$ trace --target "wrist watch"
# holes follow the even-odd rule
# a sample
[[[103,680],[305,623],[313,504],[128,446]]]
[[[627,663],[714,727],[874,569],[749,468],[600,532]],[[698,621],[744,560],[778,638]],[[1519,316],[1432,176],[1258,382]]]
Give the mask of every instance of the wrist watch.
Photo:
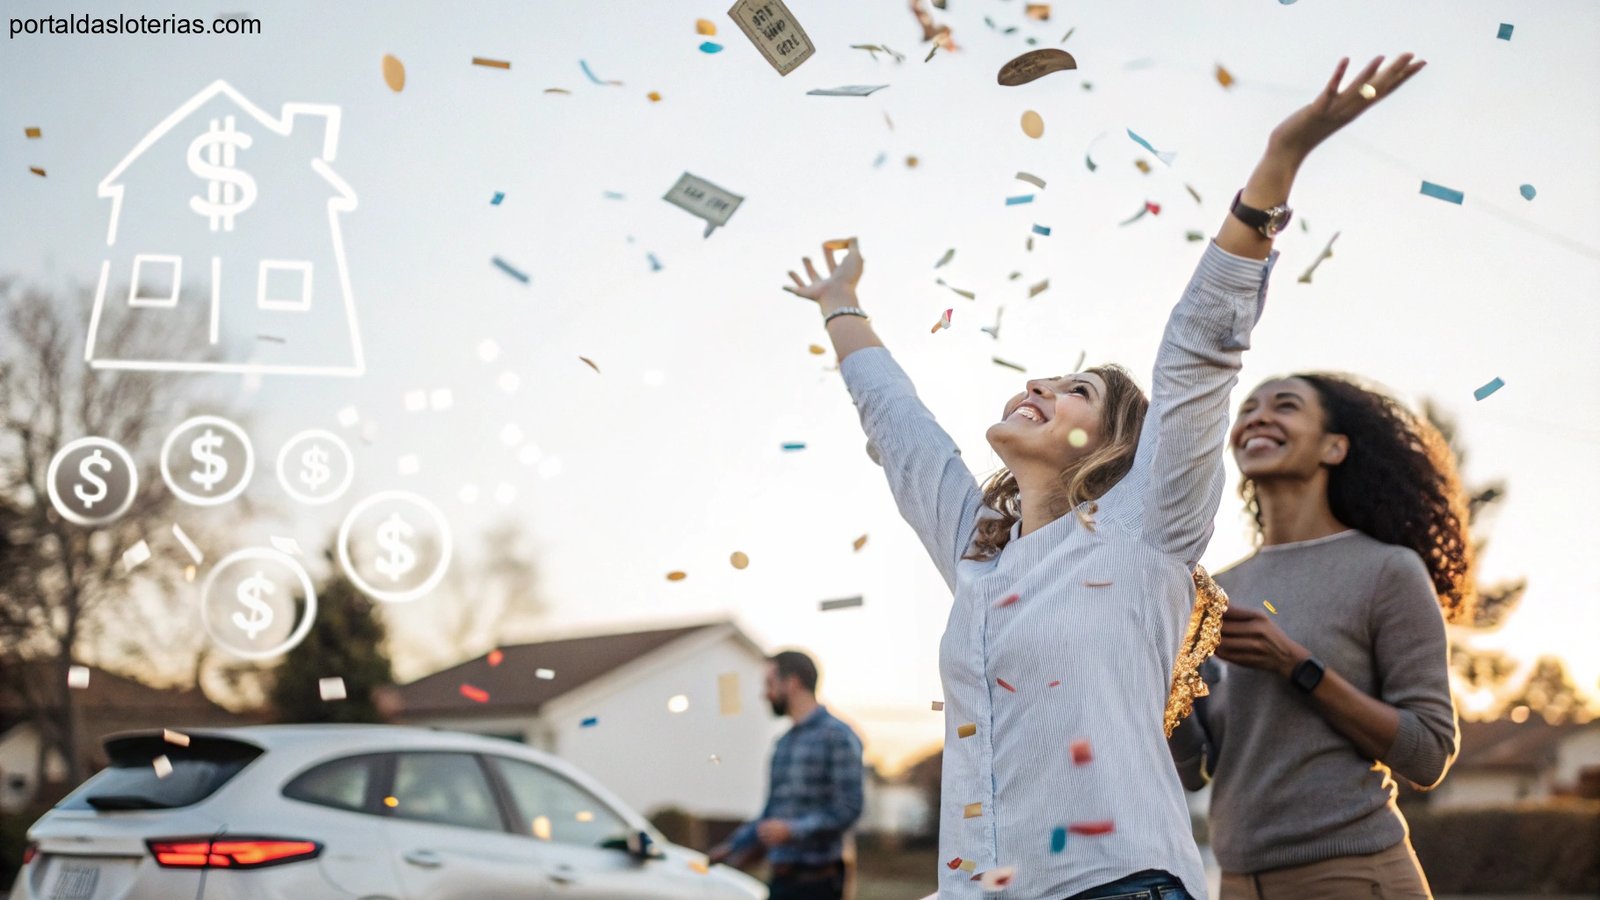
[[[1308,694],[1312,693],[1324,677],[1326,667],[1322,662],[1313,656],[1302,661],[1293,669],[1290,678],[1291,683],[1303,693]]]
[[[1229,211],[1239,220],[1257,231],[1267,238],[1272,239],[1286,228],[1292,217],[1293,210],[1282,203],[1263,211],[1242,204],[1242,189],[1236,194]]]

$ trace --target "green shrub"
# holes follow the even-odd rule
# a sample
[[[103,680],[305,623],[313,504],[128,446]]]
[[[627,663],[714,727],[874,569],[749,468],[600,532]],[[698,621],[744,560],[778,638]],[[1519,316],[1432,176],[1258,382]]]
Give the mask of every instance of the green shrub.
[[[1414,847],[1435,894],[1505,893],[1544,894],[1577,894],[1600,897],[1600,800],[1559,800],[1497,807],[1437,810],[1413,806],[1407,812]]]

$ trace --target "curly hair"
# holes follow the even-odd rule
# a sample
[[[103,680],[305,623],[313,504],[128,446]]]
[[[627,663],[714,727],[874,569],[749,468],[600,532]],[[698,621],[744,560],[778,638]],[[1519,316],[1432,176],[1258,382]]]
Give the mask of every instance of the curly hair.
[[[1110,490],[1131,468],[1149,401],[1127,370],[1117,365],[1103,365],[1085,370],[1101,377],[1107,386],[1100,421],[1100,431],[1105,438],[1099,447],[1060,473],[1057,492],[1051,501],[1051,512],[1058,516],[1086,501],[1096,500]],[[983,491],[982,504],[1000,515],[979,519],[972,549],[962,558],[983,561],[995,558],[1009,541],[1011,528],[1021,517],[1020,489],[1015,477],[1005,466],[988,478]]]
[[[1348,437],[1349,449],[1342,463],[1329,469],[1327,499],[1335,519],[1384,543],[1406,547],[1417,553],[1426,565],[1447,621],[1457,622],[1469,619],[1474,598],[1473,560],[1466,492],[1462,489],[1455,458],[1441,434],[1430,423],[1406,410],[1397,400],[1350,377],[1330,372],[1289,375],[1313,386],[1323,408],[1323,431]],[[1259,545],[1263,536],[1262,514],[1255,483],[1244,477],[1238,489],[1254,527],[1254,540]]]

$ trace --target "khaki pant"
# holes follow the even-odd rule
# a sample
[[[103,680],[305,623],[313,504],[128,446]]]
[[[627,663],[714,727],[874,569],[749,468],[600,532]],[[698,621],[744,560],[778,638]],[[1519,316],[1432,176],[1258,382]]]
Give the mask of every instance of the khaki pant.
[[[1304,865],[1271,870],[1252,874],[1222,873],[1220,900],[1363,900],[1367,898],[1431,900],[1432,895],[1419,862],[1407,839],[1392,847],[1375,854],[1334,858]]]

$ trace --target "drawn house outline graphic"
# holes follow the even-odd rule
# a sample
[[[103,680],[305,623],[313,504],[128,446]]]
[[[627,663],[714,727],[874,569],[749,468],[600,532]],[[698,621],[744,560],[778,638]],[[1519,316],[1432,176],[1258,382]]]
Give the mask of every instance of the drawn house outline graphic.
[[[276,135],[290,137],[297,121],[319,116],[324,126],[320,156],[310,158],[310,168],[334,190],[325,204],[337,292],[349,338],[348,357],[327,365],[227,360],[127,359],[97,355],[96,344],[106,306],[113,260],[103,259],[87,335],[85,359],[93,368],[157,371],[360,376],[366,369],[340,225],[340,215],[357,208],[357,194],[331,167],[337,152],[342,108],[328,104],[284,103],[277,118],[256,105],[225,81],[218,79],[190,98],[145,135],[98,184],[98,196],[112,201],[106,247],[116,247],[125,189],[118,179],[146,151],[215,97],[224,96],[259,126]],[[313,278],[311,263],[299,260],[262,258],[256,276],[249,279],[257,308],[278,312],[304,311],[311,307]],[[156,253],[138,253],[134,259],[133,280],[126,300],[112,299],[131,308],[175,308],[178,303],[181,272],[198,268],[192,263],[185,267],[181,257]],[[211,281],[208,334],[213,347],[220,339],[222,257],[213,255],[209,260]],[[170,266],[171,297],[140,294],[140,275],[145,267]],[[299,289],[285,290],[268,282],[292,277],[298,278]],[[327,284],[326,273],[315,282]],[[231,217],[226,230],[232,230]]]

